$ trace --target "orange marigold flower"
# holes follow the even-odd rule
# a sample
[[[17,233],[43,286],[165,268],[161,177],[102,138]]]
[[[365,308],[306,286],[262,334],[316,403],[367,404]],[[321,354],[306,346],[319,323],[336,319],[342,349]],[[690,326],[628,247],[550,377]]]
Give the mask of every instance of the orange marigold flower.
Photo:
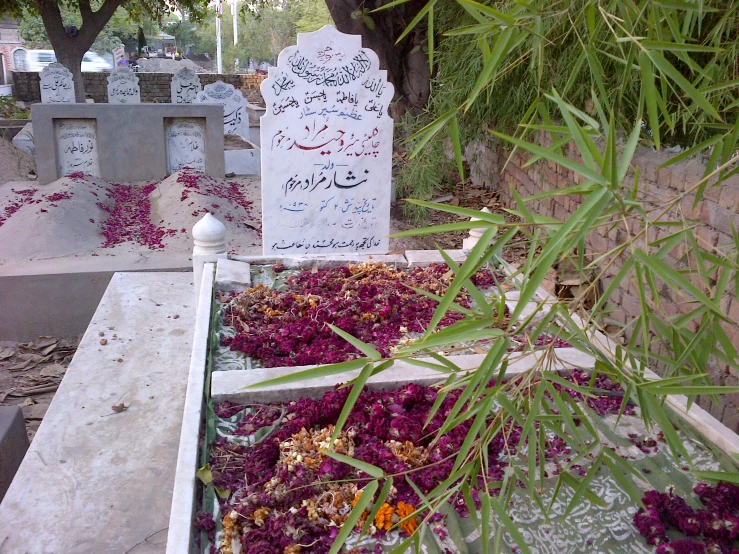
[[[400,501],[397,506],[396,512],[400,519],[402,520],[415,511],[415,509],[413,505]],[[401,523],[400,528],[408,534],[410,535],[414,533],[417,527],[417,519],[414,517]]]
[[[362,492],[360,491],[358,492],[357,492],[354,498],[351,503],[352,503],[353,508],[358,503],[361,497]]]
[[[388,531],[392,526],[392,517],[394,510],[392,506],[388,503],[384,503],[380,508],[375,518],[375,527],[379,530],[383,530]]]

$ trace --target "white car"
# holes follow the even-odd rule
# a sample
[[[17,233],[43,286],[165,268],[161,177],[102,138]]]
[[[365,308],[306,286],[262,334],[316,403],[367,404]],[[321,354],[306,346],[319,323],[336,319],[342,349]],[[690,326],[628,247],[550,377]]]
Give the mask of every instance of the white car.
[[[28,71],[40,72],[45,67],[52,63],[56,62],[56,57],[53,50],[28,50],[26,54],[26,67]],[[87,52],[83,57],[81,68],[82,72],[101,72],[111,70],[110,64],[98,54],[93,52]]]

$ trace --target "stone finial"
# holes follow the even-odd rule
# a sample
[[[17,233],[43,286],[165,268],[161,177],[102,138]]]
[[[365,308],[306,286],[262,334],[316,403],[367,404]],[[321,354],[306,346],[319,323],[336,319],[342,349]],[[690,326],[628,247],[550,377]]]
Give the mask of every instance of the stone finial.
[[[226,252],[226,226],[210,213],[206,213],[204,217],[193,226],[192,233],[194,244],[193,255],[199,255],[220,254]]]
[[[194,244],[192,257],[194,285],[196,296],[196,303],[199,296],[201,287],[203,268],[205,263],[218,261],[218,259],[227,258],[226,233],[225,225],[217,219],[211,213],[206,213],[204,217],[193,226],[192,235]]]
[[[479,227],[470,229],[468,238],[463,239],[462,249],[468,251],[472,249],[479,241],[483,234],[487,228],[485,227]],[[485,207],[480,211],[487,214],[491,213],[487,207]],[[469,221],[480,221],[480,218],[471,217]]]

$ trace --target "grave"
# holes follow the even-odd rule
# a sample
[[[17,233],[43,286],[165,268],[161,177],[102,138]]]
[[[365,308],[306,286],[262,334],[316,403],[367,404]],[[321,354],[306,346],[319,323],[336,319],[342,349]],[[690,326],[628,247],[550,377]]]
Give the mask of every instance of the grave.
[[[204,424],[218,425],[217,436],[249,445],[246,435],[235,431],[239,416],[219,415],[215,424],[204,409],[222,402],[260,406],[274,402],[288,408],[291,401],[307,398],[318,399],[338,383],[357,377],[359,369],[340,375],[325,375],[311,380],[281,385],[253,386],[267,379],[289,375],[308,368],[302,367],[235,369],[218,354],[221,331],[218,314],[213,305],[222,293],[266,282],[259,265],[278,263],[288,268],[302,268],[310,272],[347,263],[374,261],[374,257],[354,254],[334,257],[252,257],[240,267],[232,259],[205,264],[199,296],[191,365],[166,551],[171,554],[187,551],[206,552],[208,542],[200,542],[200,550],[191,543],[198,533],[191,525],[202,508],[198,487],[207,488],[201,471],[195,477],[196,469],[205,463],[199,458]],[[566,494],[555,505],[552,524],[532,507],[526,492],[516,492],[513,518],[532,518],[522,528],[527,545],[532,549],[549,541],[572,540],[572,534],[584,520],[592,527],[589,537],[604,541],[614,552],[628,544],[629,551],[652,552],[643,543],[631,521],[635,508],[611,476],[599,474],[591,486],[606,495],[606,508],[598,508],[587,502],[568,518],[560,518],[571,495]],[[697,405],[688,406],[682,396],[669,396],[666,402],[671,414],[685,422],[690,430],[681,435],[699,469],[719,468],[704,442],[709,442],[728,455],[739,454],[739,438]],[[542,352],[513,356],[505,376],[512,379],[529,371],[546,356],[547,369],[568,377],[574,367],[587,372],[594,367],[595,357],[574,348],[555,348],[556,354]],[[448,376],[429,367],[398,361],[394,367],[369,378],[368,387],[372,390],[387,390],[410,383],[421,386],[444,382]],[[394,261],[397,267],[420,267],[445,260],[438,252],[409,251]],[[637,470],[658,467],[673,478],[683,479],[681,465],[662,456],[636,463]],[[464,372],[477,370],[484,358],[483,354],[444,356]],[[595,348],[603,352],[614,352],[616,346],[600,333],[592,330],[587,332]],[[623,433],[634,431],[646,433],[637,415],[623,415]],[[550,296],[539,288],[529,311],[536,310],[546,313]],[[427,533],[424,541],[431,540],[428,551],[458,551],[454,547],[462,542],[435,544],[434,533]],[[451,519],[465,528],[464,536],[475,542],[480,535],[469,519]],[[385,553],[398,545],[397,534],[390,533],[383,544]],[[510,309],[516,305],[519,291],[513,290],[505,296]],[[615,420],[613,414],[598,424],[609,430]],[[573,543],[579,545],[572,551],[586,551],[585,537]],[[431,366],[440,359],[422,358],[418,361]],[[512,270],[498,259],[497,264],[511,276]],[[226,537],[219,525],[216,541]],[[514,539],[506,534],[503,540],[511,547]],[[449,253],[460,259],[464,258],[464,251]],[[652,380],[657,376],[647,370],[647,377]],[[372,543],[359,543],[372,551]],[[544,527],[553,535],[539,534]],[[225,512],[217,512],[216,519],[223,517]],[[204,533],[199,535],[201,541],[207,541]],[[623,442],[629,449],[628,441],[625,434]],[[219,495],[230,491],[217,490]]]
[[[394,90],[373,51],[361,47],[361,36],[342,34],[332,26],[326,26],[316,32],[298,35],[297,45],[286,48],[279,55],[277,67],[271,67],[261,89],[267,108],[260,122],[262,156],[263,242],[265,254],[332,254],[345,252],[384,253],[388,251],[393,123],[387,112]]]
[[[171,102],[174,104],[191,104],[202,90],[202,86],[198,76],[195,72],[186,67],[181,69],[173,75],[171,83]]]
[[[40,75],[40,90],[42,103],[75,103],[75,95],[73,77],[71,72],[60,63],[51,63],[43,69]]]
[[[224,136],[224,151],[226,174],[243,175],[260,175],[260,150],[256,144],[237,134],[231,133]]]
[[[223,106],[223,117],[224,133],[234,133],[248,139],[249,135],[249,121],[247,111],[247,101],[239,90],[236,90],[234,86],[217,80],[216,82],[205,86],[202,91],[198,94],[193,102],[195,104],[218,104]]]
[[[178,167],[194,165],[209,175],[218,178],[224,177],[223,133],[221,108],[217,106],[190,104],[36,104],[32,106],[32,113],[37,171],[40,184],[47,184],[67,174],[81,172],[101,177],[110,182],[134,182],[164,178]]]
[[[139,80],[135,73],[130,69],[126,67],[115,67],[107,78],[108,82],[107,91],[109,104],[141,104],[140,93]]]

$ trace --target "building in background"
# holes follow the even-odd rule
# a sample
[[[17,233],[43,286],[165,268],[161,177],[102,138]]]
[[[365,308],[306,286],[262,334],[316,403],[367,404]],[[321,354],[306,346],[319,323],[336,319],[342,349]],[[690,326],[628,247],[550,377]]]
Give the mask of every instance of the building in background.
[[[0,85],[5,85],[12,82],[12,71],[21,71],[26,69],[26,50],[23,45],[19,35],[19,21],[0,17]]]

